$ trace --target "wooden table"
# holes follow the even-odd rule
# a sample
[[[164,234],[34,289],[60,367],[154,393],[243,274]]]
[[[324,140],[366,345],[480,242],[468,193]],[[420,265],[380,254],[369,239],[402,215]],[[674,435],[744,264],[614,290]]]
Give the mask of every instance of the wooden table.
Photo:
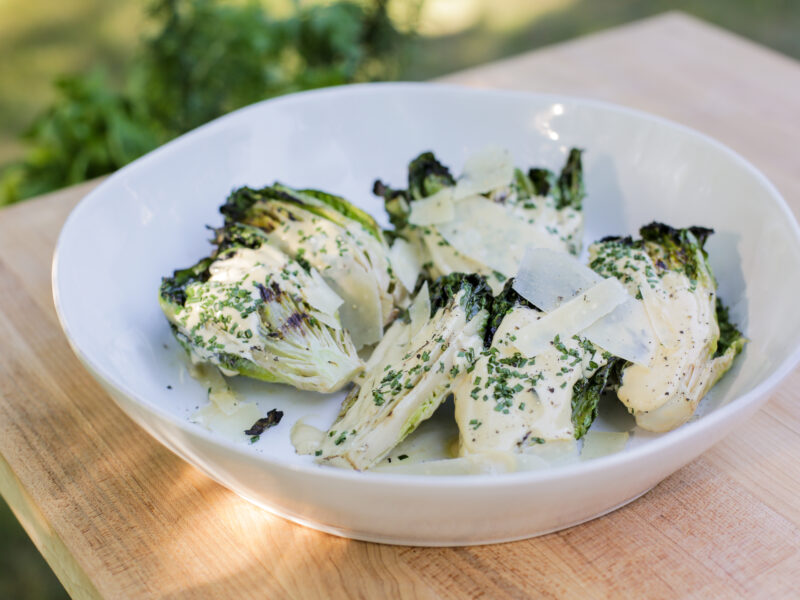
[[[69,592],[76,598],[282,598],[472,598],[541,597],[622,598],[785,598],[800,594],[800,433],[799,374],[795,371],[764,408],[740,430],[632,504],[602,519],[536,539],[496,546],[440,549],[383,546],[341,539],[296,526],[253,507],[165,450],[123,415],[77,362],[58,326],[51,299],[50,264],[56,236],[68,212],[95,184],[89,183],[0,211],[0,491]],[[560,92],[605,99],[663,115],[705,132],[736,149],[770,176],[797,212],[800,207],[800,65],[790,59],[681,14],[669,14],[454,75],[446,80],[477,86]]]

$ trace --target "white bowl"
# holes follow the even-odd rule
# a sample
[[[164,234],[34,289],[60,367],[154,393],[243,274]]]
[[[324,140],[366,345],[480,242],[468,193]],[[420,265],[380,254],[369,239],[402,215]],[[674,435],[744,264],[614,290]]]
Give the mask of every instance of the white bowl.
[[[55,300],[62,326],[77,356],[129,416],[168,448],[244,498],[298,523],[347,537],[400,544],[455,545],[497,542],[529,537],[592,519],[632,500],[706,450],[755,411],[800,358],[800,313],[796,305],[800,284],[800,229],[777,191],[752,165],[714,140],[663,119],[617,106],[569,97],[468,89],[430,84],[375,84],[335,88],[284,97],[244,108],[185,135],[115,173],[80,203],[64,224],[52,268]],[[299,416],[324,429],[333,419],[339,399],[246,381],[237,382],[237,390],[266,410],[277,407],[285,410],[284,420],[254,445],[233,443],[187,420],[191,413],[206,401],[203,386],[183,375],[182,358],[156,301],[161,277],[208,254],[204,225],[221,223],[217,210],[232,187],[263,185],[278,180],[296,186],[316,187],[342,194],[383,219],[381,204],[369,192],[376,176],[401,186],[409,159],[430,148],[457,171],[467,155],[490,144],[509,148],[517,164],[559,167],[570,145],[586,148],[586,242],[608,234],[635,233],[639,226],[656,219],[677,226],[702,225],[717,229],[708,244],[721,295],[751,341],[733,369],[702,403],[697,419],[669,433],[655,436],[636,431],[624,452],[598,459],[534,472],[446,477],[353,472],[316,466],[309,456],[296,456],[289,441],[289,430]]]

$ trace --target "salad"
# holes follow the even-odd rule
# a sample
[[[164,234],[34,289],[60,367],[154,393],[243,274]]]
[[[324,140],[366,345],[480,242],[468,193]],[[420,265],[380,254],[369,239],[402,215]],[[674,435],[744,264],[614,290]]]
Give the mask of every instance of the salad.
[[[582,260],[585,191],[581,150],[571,148],[560,171],[515,167],[508,152],[492,147],[468,159],[457,177],[429,151],[410,161],[406,188],[394,188],[378,179],[373,190],[388,213],[392,228],[383,231],[372,216],[341,197],[317,190],[295,189],[278,183],[259,189],[244,187],[233,191],[220,208],[225,223],[214,231],[212,254],[162,280],[158,299],[174,334],[194,366],[193,373],[208,383],[210,403],[199,412],[206,423],[216,414],[256,419],[253,405],[237,400],[225,378],[239,375],[316,392],[332,392],[351,386],[329,430],[295,444],[298,452],[311,454],[321,464],[365,471],[383,464],[397,447],[451,397],[458,440],[451,453],[465,460],[497,453],[519,457],[569,441],[585,439],[584,451],[598,443],[590,432],[602,395],[613,396],[645,431],[666,432],[690,420],[702,398],[730,368],[746,342],[716,294],[717,285],[704,246],[713,230],[703,227],[676,228],[656,222],[642,226],[637,237],[607,237],[588,245],[588,259]]]

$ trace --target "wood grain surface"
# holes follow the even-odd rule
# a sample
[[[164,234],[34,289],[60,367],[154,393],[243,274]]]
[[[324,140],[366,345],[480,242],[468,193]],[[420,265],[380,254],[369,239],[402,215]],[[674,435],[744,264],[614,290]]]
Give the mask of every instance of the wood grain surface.
[[[793,373],[761,412],[721,443],[632,504],[600,519],[536,539],[494,546],[440,549],[384,546],[341,539],[294,525],[253,507],[168,452],[124,416],[75,359],[56,321],[50,286],[50,265],[56,237],[69,211],[95,182],[0,210],[0,491],[72,596],[78,598],[776,598],[799,597],[800,573],[800,374]],[[671,118],[716,137],[748,158],[774,181],[797,214],[800,209],[800,117],[800,64],[681,14],[669,14],[447,77],[448,81],[480,86],[568,93],[614,101]]]

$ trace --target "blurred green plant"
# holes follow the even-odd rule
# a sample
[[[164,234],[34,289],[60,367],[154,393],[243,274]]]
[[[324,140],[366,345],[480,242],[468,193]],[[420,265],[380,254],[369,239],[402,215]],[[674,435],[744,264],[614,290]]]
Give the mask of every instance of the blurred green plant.
[[[101,71],[87,75],[60,78],[56,83],[58,98],[54,105],[35,121],[23,137],[31,146],[23,161],[6,169],[0,179],[0,206],[107,173],[131,161],[156,146],[161,138],[150,124],[146,111],[136,109],[136,102],[110,88]]]
[[[292,15],[278,20],[260,3],[231,4],[216,0],[156,0],[149,12],[158,25],[156,32],[145,40],[122,89],[115,89],[102,71],[60,78],[56,83],[58,95],[53,105],[38,117],[23,136],[29,148],[24,159],[0,172],[0,206],[114,171],[168,140],[225,113],[253,102],[289,92],[352,82],[392,78],[398,72],[408,34],[397,31],[387,14],[387,0],[341,0],[333,3],[305,5],[297,2]]]

